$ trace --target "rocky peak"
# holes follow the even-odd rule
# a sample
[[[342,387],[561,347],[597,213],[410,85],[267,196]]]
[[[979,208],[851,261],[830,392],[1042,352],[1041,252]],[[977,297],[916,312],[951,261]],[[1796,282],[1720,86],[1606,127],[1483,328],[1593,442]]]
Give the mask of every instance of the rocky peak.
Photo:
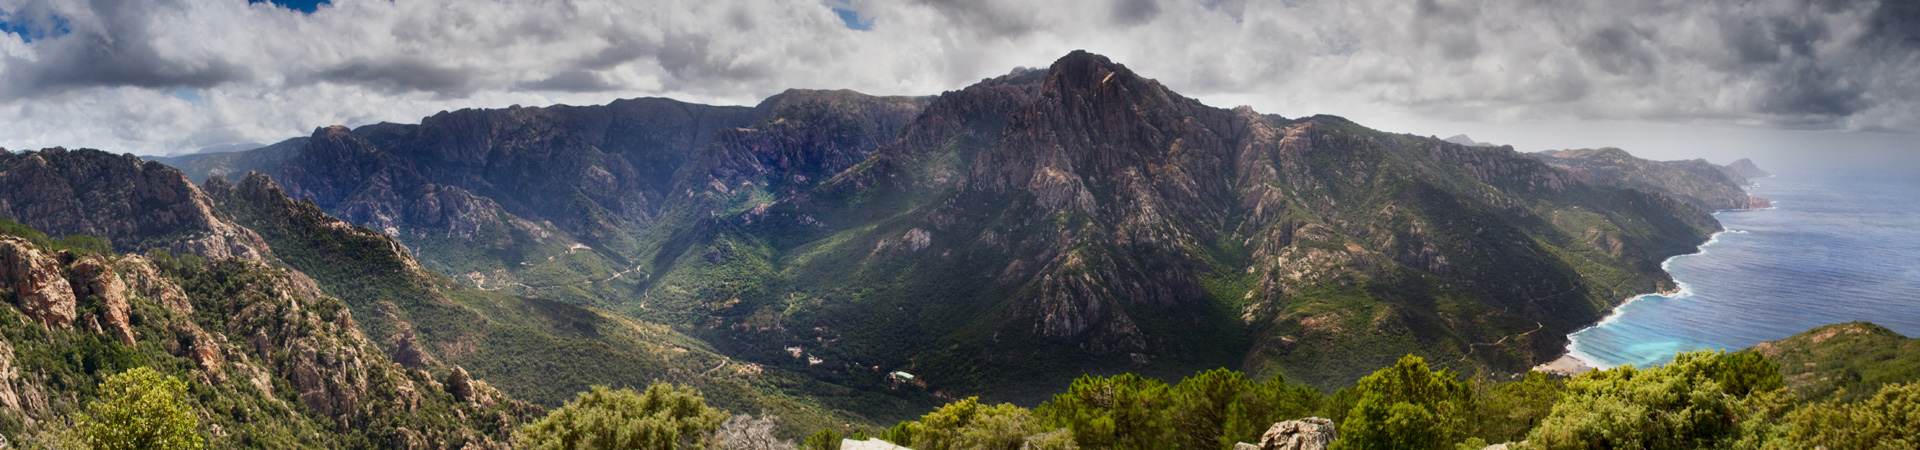
[[[1072,210],[1112,217],[1118,222],[1133,220],[1154,224],[1169,216],[1212,218],[1222,213],[1216,206],[1223,198],[1228,161],[1226,148],[1235,137],[1234,115],[1173,93],[1155,81],[1141,77],[1102,56],[1077,51],[1058,60],[1049,69],[1038,97],[1012,115],[999,145],[976,159],[973,169],[976,187],[998,192],[1025,191],[1036,195],[1045,209]]]

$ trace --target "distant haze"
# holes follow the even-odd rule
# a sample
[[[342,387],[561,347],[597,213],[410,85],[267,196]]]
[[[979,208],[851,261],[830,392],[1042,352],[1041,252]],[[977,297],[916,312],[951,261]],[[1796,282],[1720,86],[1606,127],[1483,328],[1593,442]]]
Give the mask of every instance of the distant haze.
[[[1389,131],[1446,137],[1464,132],[1477,140],[1529,150],[1614,146],[1657,159],[1782,158],[1831,150],[1913,152],[1920,116],[1920,3],[1908,0],[1612,1],[1608,2],[1125,0],[1038,2],[1022,0],[722,0],[495,2],[343,0],[295,10],[269,3],[152,1],[0,0],[0,145],[19,150],[58,145],[162,155],[305,135],[319,125],[412,122],[441,110],[512,105],[599,104],[625,97],[662,96],[703,103],[750,104],[787,88],[846,88],[874,94],[931,95],[1024,66],[1042,65],[1075,48],[1096,51],[1216,106],[1250,105],[1262,112],[1293,116],[1335,113]]]

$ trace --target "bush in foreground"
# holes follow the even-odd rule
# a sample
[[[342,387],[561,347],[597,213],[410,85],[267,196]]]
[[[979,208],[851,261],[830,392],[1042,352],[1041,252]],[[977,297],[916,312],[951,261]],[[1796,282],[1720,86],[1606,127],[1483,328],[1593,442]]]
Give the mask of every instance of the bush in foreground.
[[[603,386],[597,386],[545,417],[524,427],[518,438],[521,448],[545,450],[605,450],[628,449],[664,450],[709,448],[712,443],[710,438],[728,416],[705,405],[699,393],[692,389],[665,384],[654,384],[641,393],[629,389],[611,390]]]
[[[107,378],[99,387],[102,396],[87,405],[85,413],[77,417],[73,430],[79,441],[93,450],[176,450],[205,448],[205,440],[198,432],[199,422],[185,401],[188,389],[184,381],[162,375],[148,367],[139,367]]]

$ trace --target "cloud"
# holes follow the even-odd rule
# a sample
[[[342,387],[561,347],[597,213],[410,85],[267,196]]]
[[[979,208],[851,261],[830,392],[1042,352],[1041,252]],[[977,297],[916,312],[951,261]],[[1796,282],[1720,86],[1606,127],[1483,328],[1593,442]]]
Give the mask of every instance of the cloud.
[[[143,153],[166,153],[236,142],[272,142],[330,124],[410,122],[444,109],[561,103],[596,104],[627,97],[666,96],[695,102],[750,104],[787,88],[848,88],[876,94],[925,95],[958,88],[1019,66],[1043,66],[1074,48],[1103,53],[1190,96],[1292,116],[1318,113],[1500,123],[1535,121],[1629,121],[1818,130],[1920,130],[1920,36],[1920,4],[1903,0],[1623,0],[1611,2],[1500,2],[1489,0],[1299,0],[1273,3],[1238,0],[889,0],[431,1],[341,0],[308,13],[240,1],[0,0],[0,20],[33,36],[0,35],[0,146],[91,146]],[[864,30],[851,30],[837,10],[854,12]],[[194,101],[175,95],[184,88],[199,93]]]

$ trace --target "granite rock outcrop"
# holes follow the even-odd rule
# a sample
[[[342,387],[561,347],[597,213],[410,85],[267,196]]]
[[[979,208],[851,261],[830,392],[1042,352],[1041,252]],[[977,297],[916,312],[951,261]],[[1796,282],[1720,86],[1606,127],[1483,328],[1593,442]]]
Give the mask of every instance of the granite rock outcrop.
[[[62,275],[62,267],[58,260],[25,240],[8,237],[0,237],[0,283],[0,287],[12,293],[13,302],[29,318],[50,327],[70,328],[77,318],[77,302],[71,285]]]

